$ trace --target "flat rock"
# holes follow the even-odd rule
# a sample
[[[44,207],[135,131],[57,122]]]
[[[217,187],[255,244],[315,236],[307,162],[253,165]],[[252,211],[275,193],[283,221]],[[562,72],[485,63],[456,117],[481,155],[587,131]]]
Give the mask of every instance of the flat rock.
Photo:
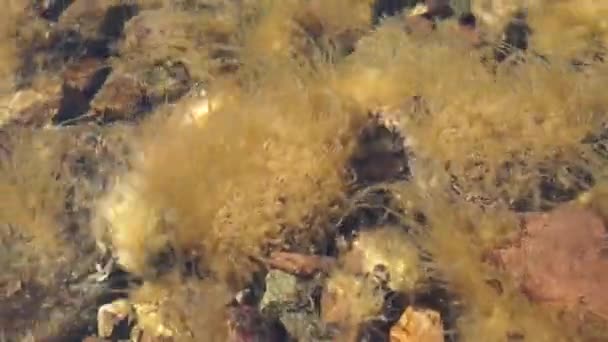
[[[606,228],[601,217],[590,210],[570,205],[563,205],[547,213],[526,215],[522,230],[512,244],[493,253],[494,260],[509,273],[521,287],[522,291],[533,301],[552,304],[568,309],[575,310],[584,309],[608,320],[608,296],[605,290],[608,286],[608,261],[605,257]]]

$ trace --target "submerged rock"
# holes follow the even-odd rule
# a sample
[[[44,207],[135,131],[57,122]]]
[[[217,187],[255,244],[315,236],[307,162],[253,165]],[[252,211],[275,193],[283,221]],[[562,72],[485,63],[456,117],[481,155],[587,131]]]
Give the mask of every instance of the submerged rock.
[[[260,304],[261,309],[263,310],[273,303],[294,303],[298,301],[298,297],[297,278],[290,274],[281,271],[271,270],[266,277],[266,290]]]
[[[282,324],[291,337],[299,341],[318,341],[323,339],[327,334],[317,312],[315,300],[316,290],[318,288],[316,280],[302,280],[291,274],[276,270],[271,270],[266,277],[266,291],[261,301],[260,305],[262,312],[272,317],[276,317]]]
[[[0,126],[7,124],[13,124],[21,126],[29,126],[40,127],[48,125],[51,121],[58,113],[63,95],[61,79],[54,77],[41,76],[32,81],[32,86],[15,92],[0,98]]]
[[[132,118],[137,114],[144,111],[147,100],[146,91],[144,85],[134,77],[127,75],[115,75],[113,74],[93,100],[91,104],[93,115],[103,118],[105,120],[123,120]]]
[[[444,342],[444,336],[441,318],[439,313],[432,310],[424,309],[416,309],[412,307],[408,307],[399,320],[396,325],[391,328],[390,335],[392,342]]]
[[[608,286],[608,261],[604,256],[606,236],[606,228],[600,216],[589,210],[571,205],[563,205],[548,213],[526,215],[522,229],[511,245],[493,252],[494,260],[509,273],[521,287],[522,291],[533,301],[552,304],[572,310],[583,309],[608,319],[608,296],[605,291]]]

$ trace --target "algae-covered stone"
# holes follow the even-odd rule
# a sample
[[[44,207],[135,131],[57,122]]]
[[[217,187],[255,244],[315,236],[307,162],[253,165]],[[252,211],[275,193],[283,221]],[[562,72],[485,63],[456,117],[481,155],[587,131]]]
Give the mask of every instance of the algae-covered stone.
[[[293,303],[297,302],[298,298],[297,278],[290,274],[276,270],[271,270],[266,277],[266,291],[260,304],[261,309],[267,308],[271,305],[276,304]]]

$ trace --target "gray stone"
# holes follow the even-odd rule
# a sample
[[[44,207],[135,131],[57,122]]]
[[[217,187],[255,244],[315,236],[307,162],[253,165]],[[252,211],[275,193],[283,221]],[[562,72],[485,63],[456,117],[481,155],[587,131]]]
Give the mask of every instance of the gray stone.
[[[294,303],[298,301],[298,281],[296,277],[290,274],[276,270],[271,270],[266,277],[266,291],[259,306],[263,310],[267,308],[272,304],[280,304]]]

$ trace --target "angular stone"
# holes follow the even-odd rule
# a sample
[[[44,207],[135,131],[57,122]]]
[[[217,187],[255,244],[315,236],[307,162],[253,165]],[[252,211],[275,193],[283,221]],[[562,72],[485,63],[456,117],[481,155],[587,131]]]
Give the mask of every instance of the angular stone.
[[[263,310],[271,304],[274,303],[293,303],[297,302],[298,298],[297,278],[290,274],[276,270],[271,270],[266,277],[266,290],[260,304],[260,308]]]
[[[409,306],[402,315],[399,321],[390,329],[390,340],[393,342],[444,342],[444,335],[441,318],[439,313],[432,310],[420,309],[415,309]]]

